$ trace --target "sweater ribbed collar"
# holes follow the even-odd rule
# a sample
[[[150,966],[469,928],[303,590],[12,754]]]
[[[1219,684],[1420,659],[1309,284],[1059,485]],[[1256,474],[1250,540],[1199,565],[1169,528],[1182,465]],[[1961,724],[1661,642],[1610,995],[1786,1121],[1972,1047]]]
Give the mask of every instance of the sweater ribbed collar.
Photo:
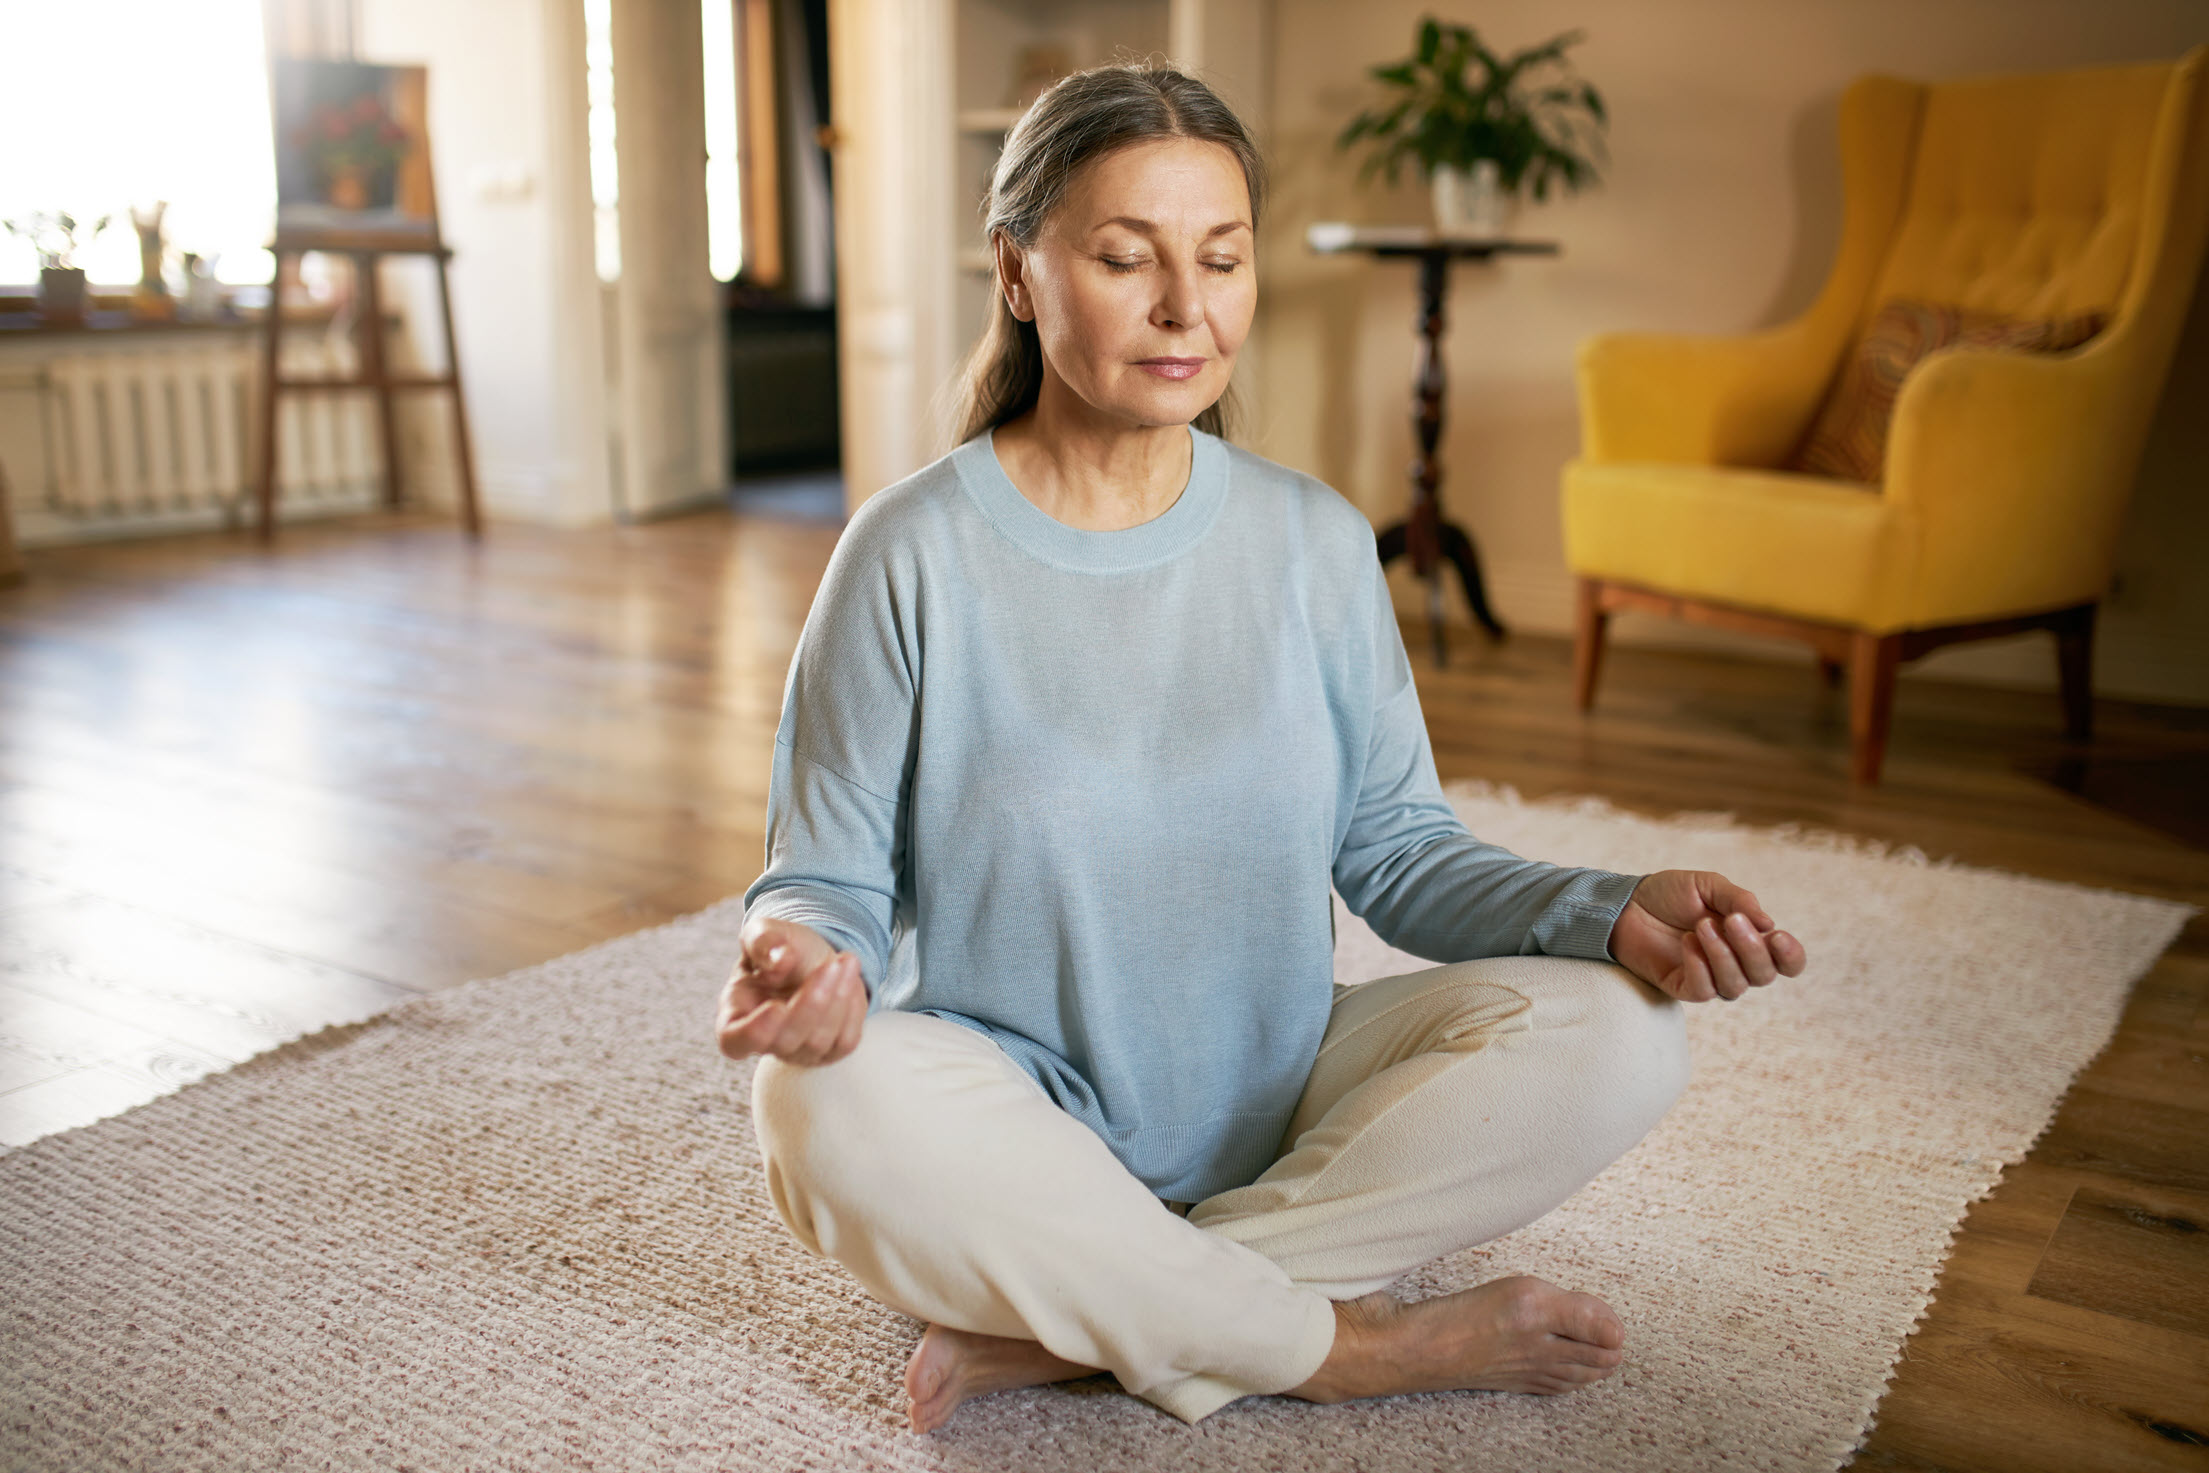
[[[1161,515],[1134,527],[1110,531],[1085,530],[1058,521],[1026,498],[1010,480],[996,454],[991,430],[984,432],[955,449],[951,456],[965,490],[999,531],[1034,556],[1064,569],[1102,573],[1130,571],[1170,559],[1200,540],[1211,527],[1226,499],[1227,455],[1222,441],[1191,426],[1192,452],[1189,478],[1179,497]]]

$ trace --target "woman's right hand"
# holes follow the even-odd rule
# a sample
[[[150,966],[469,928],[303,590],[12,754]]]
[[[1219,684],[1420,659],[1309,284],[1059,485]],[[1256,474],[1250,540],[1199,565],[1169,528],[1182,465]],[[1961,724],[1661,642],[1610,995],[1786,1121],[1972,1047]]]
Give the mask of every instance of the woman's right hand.
[[[747,922],[740,936],[740,956],[722,995],[717,1033],[720,1052],[733,1059],[762,1053],[795,1065],[810,1066],[832,1063],[850,1053],[858,1044],[869,1000],[856,955],[837,952],[817,932],[802,924],[761,916]]]

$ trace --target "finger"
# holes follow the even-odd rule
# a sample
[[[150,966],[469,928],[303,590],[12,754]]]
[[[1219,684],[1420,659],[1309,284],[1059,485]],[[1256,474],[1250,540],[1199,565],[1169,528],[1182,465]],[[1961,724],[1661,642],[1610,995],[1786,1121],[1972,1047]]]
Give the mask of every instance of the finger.
[[[1760,934],[1744,913],[1736,912],[1726,918],[1722,930],[1749,985],[1753,987],[1766,986],[1776,978],[1778,971],[1764,935]]]
[[[761,917],[743,930],[740,953],[743,964],[774,991],[791,993],[817,964],[833,954],[833,948],[812,928],[782,919]]]
[[[867,999],[862,985],[847,1012],[844,1027],[834,1046],[824,1058],[823,1063],[833,1063],[850,1054],[856,1049],[861,1039],[867,1015]]]
[[[725,996],[716,1025],[716,1036],[725,1039],[757,1014],[762,1005],[773,999],[752,992],[732,990]]]
[[[835,1062],[856,1047],[857,1033],[853,1025],[865,1014],[866,994],[862,972],[855,959],[829,1019],[818,1049],[818,1062],[823,1064]]]
[[[1768,939],[1772,955],[1781,973],[1790,977],[1800,975],[1807,965],[1807,954],[1801,942],[1789,933],[1775,930]]]
[[[799,985],[789,1001],[789,1013],[778,1036],[775,1051],[778,1057],[797,1061],[794,1056],[808,1048],[829,1014],[832,992],[843,971],[844,959],[841,953],[832,956],[810,972]]]
[[[770,1000],[788,1001],[791,989],[764,976],[754,969],[748,960],[741,957],[724,986],[721,998],[720,1027],[725,1030],[748,1016],[763,1003]]]
[[[742,961],[752,976],[762,982],[787,991],[799,980],[795,973],[798,950],[777,930],[769,928],[754,938],[744,951]]]
[[[808,984],[807,991],[817,997],[819,1006],[802,1033],[794,1035],[788,1042],[784,1056],[795,1062],[811,1066],[823,1062],[841,1032],[856,976],[856,958],[847,955],[840,957]]]
[[[868,1000],[863,973],[855,958],[844,994],[834,1019],[834,1031],[823,1047],[821,1061],[829,1064],[845,1056],[856,1047],[866,1011]]]
[[[721,1050],[733,1059],[769,1052],[778,1036],[787,1010],[787,1003],[771,1000],[761,1003],[758,1007],[723,1030],[720,1036]]]
[[[1710,909],[1720,915],[1744,914],[1759,932],[1770,932],[1776,924],[1762,908],[1753,893],[1720,875],[1708,874],[1708,882],[1703,888],[1704,899]]]
[[[826,980],[822,1014],[806,1040],[812,1063],[827,1062],[844,1029],[855,1000],[864,997],[864,987],[857,955],[845,954],[839,972]]]
[[[740,970],[731,974],[720,995],[716,1026],[717,1032],[725,1032],[756,1007],[761,999],[751,991],[747,974]]]
[[[1738,998],[1746,991],[1748,985],[1732,952],[1718,932],[1716,924],[1706,919],[1697,923],[1694,934],[1709,967],[1713,985],[1719,997],[1726,1000]]]
[[[1709,969],[1702,956],[1699,947],[1683,934],[1682,941],[1683,951],[1678,973],[1679,983],[1675,996],[1685,1002],[1702,1002],[1712,1000],[1716,995]]]

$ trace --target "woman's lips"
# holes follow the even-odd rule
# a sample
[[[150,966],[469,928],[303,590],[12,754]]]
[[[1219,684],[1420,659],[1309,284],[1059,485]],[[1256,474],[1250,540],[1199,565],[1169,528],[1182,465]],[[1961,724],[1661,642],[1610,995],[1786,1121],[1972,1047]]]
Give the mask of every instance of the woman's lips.
[[[1180,358],[1163,357],[1137,361],[1137,366],[1162,377],[1177,380],[1185,380],[1192,377],[1202,369],[1206,360],[1202,358]]]

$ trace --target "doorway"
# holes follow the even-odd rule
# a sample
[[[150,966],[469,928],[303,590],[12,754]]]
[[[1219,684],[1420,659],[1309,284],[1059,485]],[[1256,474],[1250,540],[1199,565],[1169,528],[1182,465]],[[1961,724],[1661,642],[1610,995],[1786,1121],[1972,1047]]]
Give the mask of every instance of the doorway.
[[[819,501],[841,508],[833,209],[828,151],[828,0],[584,0],[588,138],[611,422],[608,451],[616,515],[626,521],[668,515],[766,490],[777,507]]]

